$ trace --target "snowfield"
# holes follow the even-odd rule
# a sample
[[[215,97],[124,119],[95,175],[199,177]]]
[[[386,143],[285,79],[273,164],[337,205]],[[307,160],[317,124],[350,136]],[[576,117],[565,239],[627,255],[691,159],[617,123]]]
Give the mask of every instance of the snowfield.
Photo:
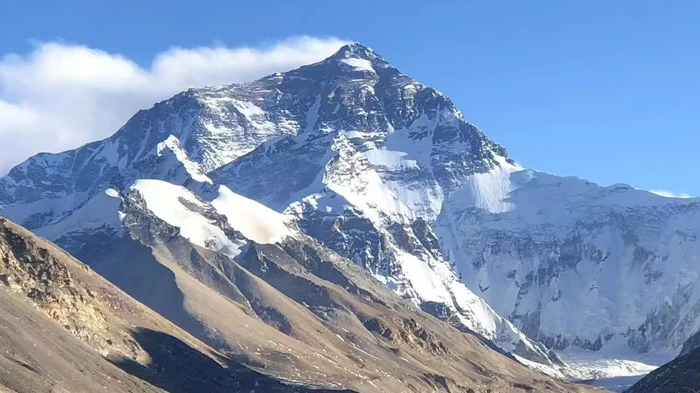
[[[247,238],[257,243],[264,244],[278,243],[291,234],[287,218],[281,214],[274,211],[259,203],[234,193],[225,186],[220,186],[218,190],[218,195],[210,204],[227,218],[229,223],[232,227],[240,232]]]
[[[207,219],[201,212],[207,211],[210,207],[185,188],[164,181],[148,179],[139,179],[131,186],[132,190],[138,191],[145,201],[148,209],[156,216],[171,225],[180,229],[180,234],[195,245],[223,253],[230,257],[234,257],[240,254],[243,243],[234,241],[227,236],[221,228],[213,223],[211,219]]]

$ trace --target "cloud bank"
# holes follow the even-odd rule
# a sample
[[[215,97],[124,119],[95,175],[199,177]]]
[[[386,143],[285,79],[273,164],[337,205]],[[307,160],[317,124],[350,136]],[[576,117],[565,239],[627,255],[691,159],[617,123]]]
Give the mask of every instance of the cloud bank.
[[[220,47],[172,48],[156,55],[150,66],[144,68],[127,57],[84,46],[52,42],[37,44],[31,53],[24,55],[9,54],[0,57],[0,175],[30,156],[42,151],[57,152],[111,135],[137,111],[189,88],[210,85],[220,85],[253,80],[268,74],[291,69],[321,60],[335,52],[345,42],[336,38],[294,37],[271,45],[256,47]]]

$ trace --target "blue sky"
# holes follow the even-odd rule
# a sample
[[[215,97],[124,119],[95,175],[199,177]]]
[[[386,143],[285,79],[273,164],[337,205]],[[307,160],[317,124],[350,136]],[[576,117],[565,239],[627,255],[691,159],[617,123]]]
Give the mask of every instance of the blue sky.
[[[225,46],[230,47],[270,45],[293,36],[332,37],[361,42],[372,47],[404,72],[450,95],[467,118],[508,149],[511,155],[522,165],[560,175],[575,175],[606,185],[622,182],[644,189],[660,189],[700,196],[695,157],[700,146],[700,2],[692,0],[668,2],[654,1],[572,1],[360,1],[263,1],[259,2],[152,0],[146,2],[67,0],[59,2],[0,2],[0,55],[6,62],[10,54],[29,57],[39,43],[57,42],[69,45],[79,45],[122,56],[147,69],[157,55],[173,47]],[[15,90],[0,90],[0,97],[10,102],[20,96]]]

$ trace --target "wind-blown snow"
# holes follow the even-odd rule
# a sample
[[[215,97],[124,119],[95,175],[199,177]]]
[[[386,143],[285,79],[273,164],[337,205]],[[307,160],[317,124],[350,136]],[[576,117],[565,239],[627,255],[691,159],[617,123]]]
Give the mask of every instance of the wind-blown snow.
[[[278,243],[286,237],[291,235],[291,232],[287,225],[289,219],[283,215],[257,202],[239,195],[233,192],[226,186],[220,186],[218,190],[218,195],[211,203],[217,210],[226,217],[232,227],[243,234],[247,238],[257,243],[264,244]]]
[[[502,157],[496,156],[496,160],[500,164],[490,171],[485,173],[478,173],[473,175],[468,178],[463,187],[453,194],[450,199],[453,201],[459,201],[463,208],[472,207],[485,210],[491,213],[503,213],[511,210],[515,207],[508,200],[509,194],[515,187],[511,181],[511,174],[522,169],[505,161]]]

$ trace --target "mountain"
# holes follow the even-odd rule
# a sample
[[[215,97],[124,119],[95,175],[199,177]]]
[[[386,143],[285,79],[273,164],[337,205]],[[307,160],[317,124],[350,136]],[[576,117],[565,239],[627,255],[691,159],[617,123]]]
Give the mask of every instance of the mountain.
[[[649,374],[637,382],[625,392],[632,393],[690,393],[700,391],[700,374],[697,372],[700,367],[700,350],[698,350],[700,341],[700,331],[685,342],[681,352],[678,357]]]
[[[243,84],[191,89],[134,116],[111,137],[68,152],[34,156],[0,179],[0,212],[68,250],[141,301],[182,326],[206,301],[187,300],[184,312],[153,292],[149,275],[133,278],[120,253],[150,250],[156,259],[152,266],[183,269],[182,280],[192,277],[232,299],[249,299],[217,278],[226,264],[217,261],[215,270],[185,257],[188,248],[173,250],[167,236],[181,235],[197,249],[198,261],[204,249],[239,263],[253,244],[277,244],[291,239],[355,265],[413,305],[460,330],[476,334],[522,362],[553,375],[583,379],[643,373],[678,354],[683,343],[700,328],[694,278],[698,272],[697,214],[700,201],[668,199],[622,185],[602,187],[583,180],[553,176],[520,167],[502,148],[466,119],[447,96],[406,76],[371,49],[351,43],[324,61]],[[221,339],[224,326],[202,328],[192,321],[197,337],[213,336],[210,346]],[[180,196],[176,201],[147,203],[153,192]],[[246,227],[251,224],[277,223],[259,233]],[[202,224],[198,231],[180,221],[183,215]],[[180,211],[183,204],[204,219]],[[170,206],[180,213],[157,211]],[[283,282],[269,283],[276,291]],[[229,282],[232,271],[222,271]],[[251,209],[233,209],[239,203]],[[281,329],[280,322],[267,322]]]
[[[679,357],[650,373],[626,391],[626,393],[692,393],[700,391],[700,373],[697,372],[700,368],[700,351],[696,350]]]
[[[248,154],[208,173],[214,183],[225,185],[239,193],[294,218],[303,231],[335,251],[361,265],[400,294],[428,312],[487,337],[506,350],[545,364],[552,364],[552,356],[541,346],[529,340],[463,285],[442,255],[428,222],[436,216],[443,192],[471,173],[509,164],[504,149],[489,140],[477,129],[465,121],[447,97],[401,73],[370,49],[360,45],[348,45],[325,61],[261,80],[242,87],[244,91],[283,92],[282,97],[294,97],[275,104],[275,111],[303,114],[303,127],[297,135],[284,135],[265,142]],[[218,94],[241,95],[236,87]],[[205,188],[199,192],[209,199],[215,198]],[[299,101],[308,109],[297,111]],[[406,149],[416,156],[408,160]]]
[[[448,182],[448,173],[470,171],[468,160],[493,156],[492,150],[502,152],[501,148],[489,141],[474,127],[463,121],[447,98],[405,76],[369,49],[360,45],[348,45],[326,61],[283,74],[276,74],[247,84],[191,90],[137,114],[110,138],[56,155],[40,154],[21,164],[0,180],[0,200],[5,205],[4,214],[62,246],[92,265],[98,262],[78,250],[94,243],[95,232],[103,233],[105,239],[113,236],[122,226],[116,211],[119,200],[105,194],[105,190],[123,190],[138,179],[158,179],[191,188],[210,202],[218,197],[219,185],[228,184],[234,171],[258,187],[271,180],[279,200],[271,201],[250,193],[246,187],[237,185],[230,188],[280,210],[296,200],[284,193],[306,187],[334,153],[333,146],[342,146],[352,134],[329,131],[331,124],[359,134],[362,126],[366,128],[368,136],[400,122],[414,122],[423,111],[438,106],[455,115],[455,127],[443,127],[434,148],[448,159],[461,159],[463,168],[448,168],[436,161]],[[397,211],[370,209],[358,204],[356,216],[351,210],[339,212],[367,227],[367,239],[356,242],[352,250],[343,250],[341,244],[325,241],[325,245],[366,267],[381,280],[394,282],[397,292],[425,310],[453,323],[460,329],[476,332],[505,350],[551,367],[554,373],[562,365],[545,347],[530,340],[463,285],[437,248],[434,235],[424,220],[414,218],[408,207],[395,202]],[[256,163],[249,173],[229,168],[244,157],[258,157],[269,146],[280,154],[294,153],[299,162]],[[391,122],[380,110],[385,104],[368,92],[367,79],[373,80],[385,101],[397,101],[390,110]],[[298,222],[309,235],[321,223],[330,223],[326,217]],[[296,138],[307,142],[308,151],[284,150]],[[261,175],[253,182],[251,175],[261,170],[283,176],[282,180]],[[295,165],[294,177],[279,171],[287,165]],[[361,67],[375,62],[382,76]],[[370,178],[382,193],[381,179],[370,173]],[[373,218],[378,214],[393,214],[385,223]],[[490,166],[490,158],[483,158],[482,170]],[[382,264],[392,269],[379,274]],[[366,174],[357,178],[363,188]],[[352,56],[364,56],[373,60],[359,60]],[[348,154],[353,154],[354,145],[348,145]],[[367,253],[373,260],[359,258]],[[464,150],[474,144],[473,152]],[[317,157],[320,161],[304,163]],[[380,252],[382,261],[374,260]],[[366,221],[371,213],[374,221]],[[218,164],[230,162],[213,170]],[[209,176],[217,176],[216,183]]]
[[[478,293],[499,313],[506,316],[529,336],[566,355],[579,356],[583,350],[618,359],[637,360],[652,364],[661,364],[678,354],[685,341],[699,330],[700,291],[696,290],[700,253],[700,201],[666,198],[622,185],[603,187],[575,178],[563,178],[528,170],[515,172],[501,179],[498,189],[507,189],[506,210],[466,207],[460,201],[448,204],[435,224],[435,230],[468,286],[479,289]]]

